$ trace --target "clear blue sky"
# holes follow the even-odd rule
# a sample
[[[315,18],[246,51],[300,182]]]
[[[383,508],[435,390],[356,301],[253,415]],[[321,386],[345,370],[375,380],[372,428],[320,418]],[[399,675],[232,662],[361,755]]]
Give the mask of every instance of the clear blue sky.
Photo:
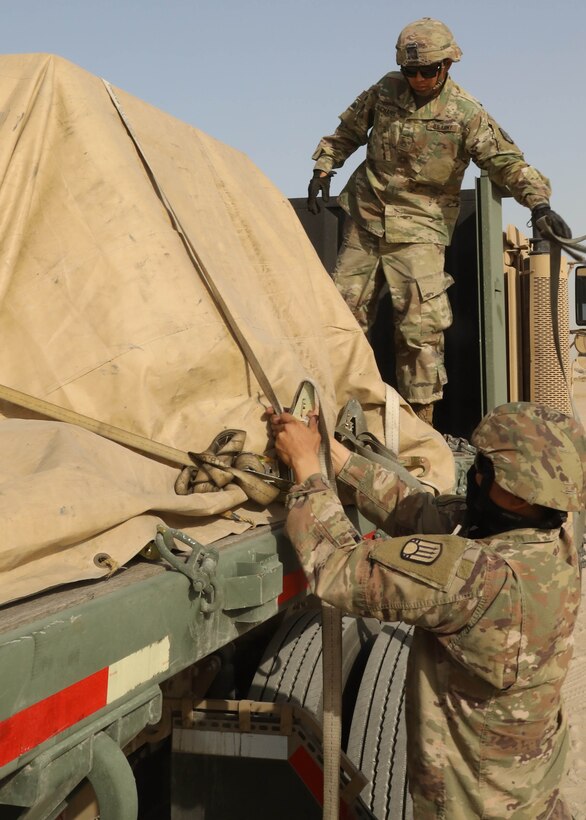
[[[387,0],[110,0],[4,0],[0,41],[1,52],[50,52],[61,56],[248,154],[287,197],[304,196],[312,167],[311,154],[320,137],[335,130],[338,115],[358,93],[394,67],[394,42],[403,25],[421,16],[439,17],[451,27],[465,55],[453,68],[452,77],[480,100],[522,148],[528,161],[550,177],[554,190],[551,204],[570,224],[575,234],[586,233],[586,159],[584,152],[586,117],[584,86],[586,51],[586,4],[581,0],[451,0],[397,3]],[[505,217],[524,228],[529,214],[517,205],[505,205]],[[350,162],[334,179],[333,192],[337,194],[355,163]],[[465,186],[473,185],[473,174],[468,173]]]

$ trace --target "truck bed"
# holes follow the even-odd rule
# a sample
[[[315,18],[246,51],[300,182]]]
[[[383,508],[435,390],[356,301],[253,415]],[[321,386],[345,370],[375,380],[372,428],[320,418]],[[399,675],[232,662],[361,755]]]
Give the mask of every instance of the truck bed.
[[[92,733],[94,721],[103,722],[136,699],[158,693],[158,684],[229,643],[305,595],[305,578],[280,527],[265,526],[216,542],[217,562],[215,577],[218,599],[213,606],[208,606],[188,577],[162,563],[138,559],[108,579],[75,584],[9,605],[0,610],[0,666],[3,670],[3,685],[0,698],[0,801],[6,798],[4,778],[45,752],[51,757],[62,753],[80,732]]]

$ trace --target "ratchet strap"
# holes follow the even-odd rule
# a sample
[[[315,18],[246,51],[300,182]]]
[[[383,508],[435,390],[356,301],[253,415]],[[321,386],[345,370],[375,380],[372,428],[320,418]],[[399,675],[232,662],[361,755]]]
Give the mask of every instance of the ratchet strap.
[[[366,427],[366,421],[360,403],[355,399],[349,400],[342,411],[335,432],[336,438],[350,450],[397,473],[403,482],[417,490],[421,490],[430,467],[429,459],[422,457],[398,458],[399,442],[399,404],[398,395],[387,386],[387,395],[385,421],[385,440],[394,442],[392,447],[382,444]]]
[[[43,416],[56,420],[76,425],[108,439],[172,463],[187,466],[193,466],[193,461],[187,453],[132,432],[125,430],[65,408],[4,385],[0,385],[0,399]]]

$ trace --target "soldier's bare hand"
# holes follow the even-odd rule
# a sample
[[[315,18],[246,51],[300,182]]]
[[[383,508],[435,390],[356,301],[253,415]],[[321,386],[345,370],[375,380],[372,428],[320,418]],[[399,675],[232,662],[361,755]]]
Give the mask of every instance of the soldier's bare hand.
[[[272,433],[275,441],[275,448],[278,456],[283,462],[294,470],[296,481],[301,482],[313,474],[321,472],[319,457],[319,452],[321,441],[316,415],[310,416],[307,425],[289,413],[282,413],[271,416],[270,421]]]

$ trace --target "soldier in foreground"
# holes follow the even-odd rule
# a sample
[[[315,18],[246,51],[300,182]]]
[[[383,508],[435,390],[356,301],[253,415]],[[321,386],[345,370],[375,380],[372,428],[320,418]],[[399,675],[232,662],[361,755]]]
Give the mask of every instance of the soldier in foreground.
[[[450,30],[441,22],[426,17],[405,27],[396,43],[396,59],[401,71],[389,73],[361,94],[340,117],[341,122],[333,135],[322,138],[313,156],[316,161],[309,187],[308,209],[319,213],[318,193],[327,201],[332,170],[339,167],[362,145],[367,144],[366,158],[351,177],[337,200],[351,218],[334,272],[334,281],[365,333],[374,322],[381,287],[386,279],[392,297],[397,389],[423,421],[433,422],[433,404],[442,397],[442,389],[447,380],[443,356],[444,344],[443,331],[452,324],[452,312],[446,292],[454,280],[444,272],[444,248],[450,243],[459,210],[459,198],[464,172],[472,159],[499,187],[508,188],[518,202],[531,209],[534,223],[544,215],[555,234],[566,237],[572,236],[567,224],[549,207],[550,184],[542,174],[525,162],[522,152],[476,100],[449,77],[450,66],[463,55]]]
[[[542,405],[514,403],[497,407],[482,420],[471,437],[478,456],[469,473],[467,496],[430,496],[403,483],[401,465],[392,471],[350,452],[332,438],[331,453],[340,492],[390,537],[364,541],[344,512],[338,497],[320,472],[320,440],[315,417],[307,427],[289,414],[272,415],[271,424],[278,454],[294,470],[296,482],[288,496],[287,531],[315,595],[347,612],[416,625],[406,681],[409,784],[417,820],[431,818],[501,820],[571,820],[560,790],[569,742],[560,693],[572,654],[572,636],[580,598],[579,556],[564,525],[568,511],[580,511],[586,502],[586,441],[580,423]]]

